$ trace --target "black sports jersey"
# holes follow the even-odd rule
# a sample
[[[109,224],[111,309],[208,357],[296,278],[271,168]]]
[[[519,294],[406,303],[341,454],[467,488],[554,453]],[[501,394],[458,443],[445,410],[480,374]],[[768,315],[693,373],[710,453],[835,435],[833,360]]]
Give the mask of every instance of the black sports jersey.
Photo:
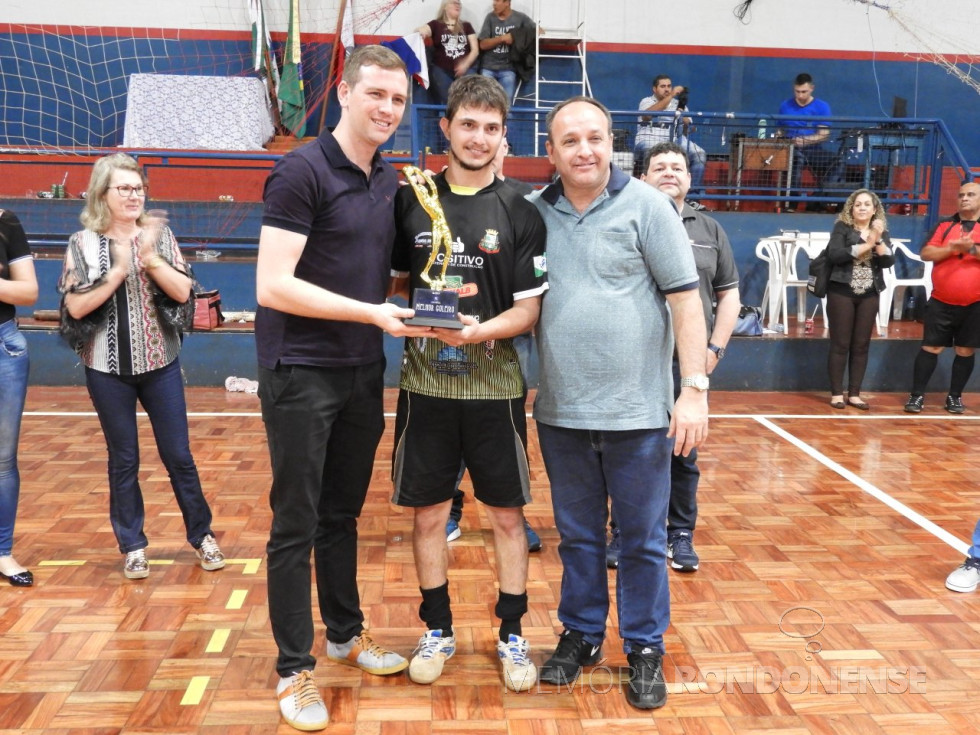
[[[489,186],[471,195],[456,194],[451,191],[443,173],[434,177],[440,199],[452,236],[452,257],[446,272],[447,288],[459,293],[459,312],[485,322],[512,307],[516,300],[541,295],[547,287],[544,253],[546,232],[539,212],[514,189],[495,179]],[[523,396],[525,383],[511,338],[453,348],[438,339],[407,339],[400,382],[401,388],[430,396],[465,399],[509,399]],[[410,186],[404,186],[396,196],[396,241],[392,259],[392,271],[410,274],[410,294],[417,288],[427,288],[420,275],[431,254],[431,220]],[[442,267],[442,253],[428,275],[437,277]]]

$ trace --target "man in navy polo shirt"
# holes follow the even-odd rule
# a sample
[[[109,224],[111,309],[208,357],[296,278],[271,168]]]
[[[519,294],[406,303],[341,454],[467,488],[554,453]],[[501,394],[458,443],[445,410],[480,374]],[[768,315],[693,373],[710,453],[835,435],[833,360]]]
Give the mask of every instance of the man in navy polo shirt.
[[[357,49],[349,56],[337,92],[342,111],[338,126],[280,159],[266,182],[257,268],[256,338],[259,368],[259,390],[274,476],[269,500],[274,514],[267,549],[270,622],[279,651],[277,696],[284,720],[304,732],[325,728],[329,716],[314,679],[310,552],[314,550],[320,613],[327,630],[327,658],[382,676],[404,670],[408,661],[373,642],[365,632],[357,587],[357,523],[371,478],[375,451],[383,431],[383,331],[396,336],[427,336],[432,330],[402,324],[415,313],[385,301],[395,229],[393,213],[398,174],[376,151],[397,128],[404,112],[409,84],[404,64],[394,52],[376,45]]]

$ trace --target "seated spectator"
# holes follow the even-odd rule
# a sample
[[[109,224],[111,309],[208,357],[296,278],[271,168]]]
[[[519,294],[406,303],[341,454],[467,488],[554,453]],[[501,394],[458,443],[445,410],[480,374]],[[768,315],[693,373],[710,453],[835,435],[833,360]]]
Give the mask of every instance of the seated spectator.
[[[429,69],[430,83],[430,94],[433,104],[447,104],[449,87],[454,80],[470,72],[479,55],[479,47],[476,33],[471,24],[461,20],[462,5],[460,0],[442,0],[436,18],[415,30],[425,38],[432,39],[432,62]]]
[[[824,195],[824,188],[829,184],[839,180],[842,166],[838,152],[829,145],[830,127],[824,122],[807,121],[806,117],[828,117],[832,115],[830,104],[813,96],[815,86],[811,75],[802,72],[794,79],[794,96],[783,101],[779,108],[779,115],[797,118],[781,121],[777,136],[791,139],[793,146],[792,196],[800,196],[800,187],[803,170],[808,169],[816,180],[816,196]],[[796,206],[791,201],[785,211],[795,211]]]
[[[642,99],[639,104],[639,111],[674,112],[675,116],[671,119],[665,116],[642,117],[634,142],[634,162],[641,166],[647,153],[656,144],[669,141],[676,142],[686,153],[690,162],[691,184],[692,193],[700,192],[705,172],[706,154],[703,148],[692,142],[687,135],[691,132],[692,121],[690,117],[680,117],[679,112],[687,110],[687,88],[682,86],[673,86],[669,75],[661,74],[653,78],[652,89],[653,94]]]

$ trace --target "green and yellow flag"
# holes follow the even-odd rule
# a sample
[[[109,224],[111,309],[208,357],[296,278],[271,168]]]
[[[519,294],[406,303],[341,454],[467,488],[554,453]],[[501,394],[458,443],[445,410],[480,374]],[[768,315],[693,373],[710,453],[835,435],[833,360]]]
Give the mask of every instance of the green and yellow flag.
[[[288,32],[283,58],[283,65],[278,94],[281,107],[281,117],[283,125],[287,128],[299,139],[305,134],[307,112],[303,84],[300,35],[300,15],[299,0],[290,0],[290,12]]]

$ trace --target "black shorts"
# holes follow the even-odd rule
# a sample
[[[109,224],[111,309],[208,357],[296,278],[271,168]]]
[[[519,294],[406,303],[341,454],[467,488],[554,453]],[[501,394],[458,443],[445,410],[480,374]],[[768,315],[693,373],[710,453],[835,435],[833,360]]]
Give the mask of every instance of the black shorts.
[[[956,346],[968,348],[980,348],[980,301],[966,306],[951,305],[932,298],[926,304],[924,316],[924,324],[923,345],[934,347],[947,347]]]
[[[451,500],[462,460],[469,471],[476,499],[488,505],[501,508],[520,507],[530,502],[525,399],[473,400],[437,398],[400,390],[397,407],[392,475],[394,483],[392,502],[399,506],[424,507]]]

